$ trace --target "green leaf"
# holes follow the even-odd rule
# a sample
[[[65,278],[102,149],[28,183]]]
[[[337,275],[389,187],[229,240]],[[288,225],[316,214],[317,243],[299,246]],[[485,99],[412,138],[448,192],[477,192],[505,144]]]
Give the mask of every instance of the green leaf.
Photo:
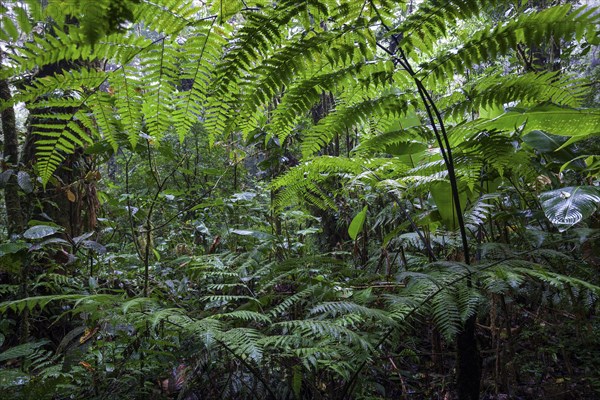
[[[26,249],[30,246],[26,243],[22,242],[8,242],[10,243],[6,243],[0,244],[0,257],[1,257],[8,254],[13,254],[17,253],[22,250]]]
[[[596,109],[575,109],[550,105],[543,105],[529,109],[515,109],[504,114],[484,124],[484,128],[488,129],[509,130],[515,130],[522,127],[524,134],[536,130],[542,130],[557,135],[561,135],[581,139],[596,134],[600,131],[600,110]]]
[[[355,241],[358,235],[358,234],[362,232],[366,218],[368,206],[365,206],[352,220],[348,229],[348,233],[350,237]]]
[[[91,240],[85,240],[81,242],[82,247],[93,251],[98,254],[103,254],[107,253],[107,251],[106,247],[99,243],[95,241]]]
[[[431,185],[430,190],[433,199],[437,207],[443,222],[447,229],[454,230],[458,228],[458,220],[450,183],[445,181],[441,181],[439,182],[435,182]],[[467,201],[467,191],[462,189],[459,193],[459,197],[461,208],[464,211]]]
[[[24,357],[31,355],[35,350],[35,349],[44,345],[49,342],[47,340],[43,340],[38,342],[32,343],[27,343],[13,347],[0,354],[0,362],[17,358]]]
[[[296,399],[300,399],[301,397],[302,380],[303,374],[300,366],[299,365],[295,365],[292,369],[292,388]]]
[[[20,188],[27,194],[32,193],[33,191],[33,187],[30,175],[26,172],[24,171],[19,171],[17,175],[17,181]]]
[[[546,192],[540,194],[541,205],[547,218],[562,232],[590,216],[594,213],[600,200],[600,193],[598,188],[590,186],[579,186],[577,187],[567,187]]]
[[[550,134],[546,132],[538,130],[533,130],[527,134],[522,137],[523,141],[527,144],[535,149],[541,153],[549,153],[554,151],[564,144],[568,139],[567,137]]]
[[[30,228],[25,231],[23,235],[26,239],[40,239],[51,235],[59,231],[59,229],[55,227],[46,225],[38,225]]]

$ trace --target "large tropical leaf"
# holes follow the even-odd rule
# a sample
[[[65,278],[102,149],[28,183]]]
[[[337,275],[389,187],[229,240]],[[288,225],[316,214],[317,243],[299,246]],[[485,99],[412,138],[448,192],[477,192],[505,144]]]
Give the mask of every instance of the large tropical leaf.
[[[589,186],[579,186],[575,187],[567,187],[546,192],[540,194],[540,199],[542,207],[546,216],[561,232],[566,230],[594,213],[600,200],[600,191],[597,187]]]
[[[508,130],[522,128],[522,133],[525,134],[535,130],[542,130],[555,135],[560,135],[570,137],[570,140],[563,142],[559,148],[562,148],[575,141],[584,139],[593,135],[597,135],[600,131],[600,111],[596,109],[581,110],[563,107],[548,104],[529,109],[514,109],[484,124],[485,128],[489,129]]]
[[[365,206],[353,219],[348,229],[349,236],[355,241],[358,235],[358,234],[362,232],[366,218],[367,212],[367,206]]]

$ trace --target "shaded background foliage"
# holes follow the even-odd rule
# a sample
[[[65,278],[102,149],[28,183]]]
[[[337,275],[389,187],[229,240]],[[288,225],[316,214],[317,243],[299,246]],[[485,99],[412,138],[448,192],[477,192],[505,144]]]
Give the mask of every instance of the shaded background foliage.
[[[596,398],[599,391],[597,321],[598,215],[597,80],[598,10],[575,2],[504,1],[342,2],[217,2],[104,0],[93,2],[1,2],[2,15],[0,88],[2,100],[4,226],[0,254],[2,305],[0,387],[12,398],[390,398]]]

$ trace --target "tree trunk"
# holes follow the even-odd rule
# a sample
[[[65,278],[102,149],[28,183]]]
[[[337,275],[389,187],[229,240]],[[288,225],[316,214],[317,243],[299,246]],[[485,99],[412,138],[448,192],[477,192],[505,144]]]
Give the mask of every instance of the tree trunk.
[[[459,400],[479,400],[481,371],[481,363],[475,334],[476,316],[474,315],[466,321],[461,332],[457,335],[457,391]]]
[[[14,110],[12,106],[2,111],[1,115],[4,140],[3,164],[2,167],[3,172],[9,170],[13,171],[4,188],[4,193],[7,217],[7,226],[8,236],[21,233],[24,227],[22,210],[19,195],[19,189],[15,167],[17,166],[19,157],[18,140]],[[7,80],[0,80],[0,99],[4,101],[10,101],[12,98]],[[0,62],[3,56],[0,53]]]

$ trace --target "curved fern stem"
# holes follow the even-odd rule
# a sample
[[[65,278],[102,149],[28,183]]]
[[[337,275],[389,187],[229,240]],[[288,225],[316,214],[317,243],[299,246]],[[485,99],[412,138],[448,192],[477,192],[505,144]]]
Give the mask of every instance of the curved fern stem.
[[[441,286],[426,297],[403,317],[403,320],[407,320],[410,318],[425,305],[431,301],[442,292],[466,279],[471,279],[472,272],[469,270],[465,274],[459,276],[453,280]],[[355,385],[360,374],[369,360],[367,357],[356,369],[349,379],[347,383],[342,389],[340,399],[352,398],[348,395],[350,395]],[[497,260],[479,269],[479,272],[487,270],[503,263],[509,260],[518,259],[519,254],[526,254],[524,253],[514,254],[513,256]],[[381,347],[390,336],[398,327],[400,325],[394,325],[386,331],[379,341],[371,349],[377,349]]]

